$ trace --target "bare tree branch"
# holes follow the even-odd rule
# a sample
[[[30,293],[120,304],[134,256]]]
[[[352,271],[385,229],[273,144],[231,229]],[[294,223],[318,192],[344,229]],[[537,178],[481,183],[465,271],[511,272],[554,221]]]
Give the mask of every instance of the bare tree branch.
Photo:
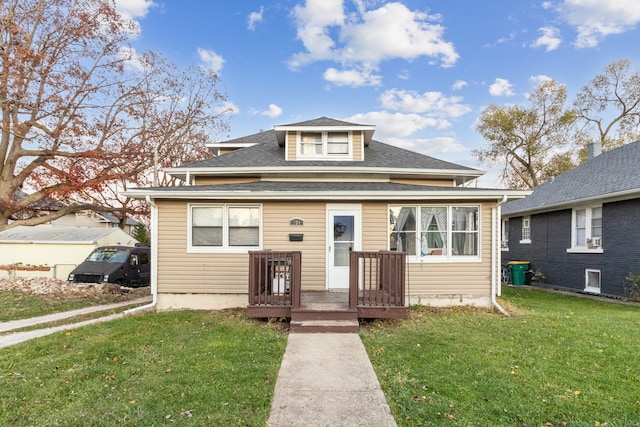
[[[153,52],[135,53],[126,42],[135,29],[133,22],[117,14],[112,0],[3,0],[0,6],[0,230],[17,225],[34,225],[56,219],[60,213],[83,209],[99,200],[105,208],[118,213],[123,225],[127,215],[145,213],[138,203],[122,198],[113,190],[131,185],[148,185],[154,150],[159,153],[165,167],[201,159],[210,155],[205,146],[216,134],[227,129],[226,121],[216,108],[226,99],[218,90],[218,76],[195,67],[181,70]],[[69,204],[64,209],[45,215],[22,217],[39,202],[50,198]]]

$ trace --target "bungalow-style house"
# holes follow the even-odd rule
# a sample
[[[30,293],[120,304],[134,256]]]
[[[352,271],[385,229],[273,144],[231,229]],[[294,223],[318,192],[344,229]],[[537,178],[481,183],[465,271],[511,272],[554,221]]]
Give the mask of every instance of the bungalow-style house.
[[[405,314],[407,305],[419,303],[436,305],[471,304],[490,307],[498,290],[500,274],[500,205],[507,200],[529,194],[523,191],[469,188],[462,185],[482,175],[479,171],[373,140],[375,126],[350,123],[323,117],[312,120],[277,126],[270,130],[212,145],[218,156],[165,171],[185,181],[183,186],[132,189],[125,193],[129,196],[148,199],[152,207],[152,253],[157,259],[152,289],[158,309],[247,307],[250,317],[292,317],[305,309],[305,295],[336,305],[341,298],[348,299],[349,312],[360,317],[392,317]]]
[[[602,153],[599,146],[591,146],[587,162],[536,187],[528,197],[505,204],[502,209],[503,227],[503,264],[513,261],[528,261],[532,271],[538,271],[545,276],[545,284],[557,288],[606,296],[625,297],[625,278],[631,273],[640,274],[640,174],[637,167],[640,162],[640,140]]]

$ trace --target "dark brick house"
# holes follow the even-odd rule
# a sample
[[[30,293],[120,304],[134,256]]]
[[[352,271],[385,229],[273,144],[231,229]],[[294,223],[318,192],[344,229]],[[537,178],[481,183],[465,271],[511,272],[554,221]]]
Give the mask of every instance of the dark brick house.
[[[503,229],[502,244],[502,261],[504,265],[511,261],[529,261],[531,270],[538,270],[544,274],[546,284],[557,288],[616,297],[625,297],[625,278],[631,273],[640,274],[640,140],[600,154],[598,148],[591,147],[589,161],[535,188],[532,194],[525,198],[507,203],[502,208]]]

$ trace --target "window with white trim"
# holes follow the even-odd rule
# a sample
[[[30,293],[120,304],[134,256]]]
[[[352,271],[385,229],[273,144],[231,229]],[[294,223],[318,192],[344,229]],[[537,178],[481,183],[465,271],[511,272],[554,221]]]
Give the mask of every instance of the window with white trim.
[[[501,249],[507,250],[509,247],[509,219],[504,219],[503,221],[502,219],[501,230]]]
[[[592,207],[584,207],[573,209],[572,220],[572,249],[602,249],[602,206],[594,206]]]
[[[298,157],[301,158],[347,158],[351,155],[350,132],[342,131],[344,132],[299,132],[299,145]]]
[[[389,206],[389,222],[390,226],[389,241],[390,250],[406,252],[410,257],[424,257],[428,256],[440,259],[455,259],[459,257],[472,257],[476,259],[479,257],[479,206],[433,206],[418,205],[414,206]]]
[[[260,247],[261,225],[261,208],[257,206],[235,205],[197,205],[189,205],[189,250],[196,252],[255,249]]]
[[[600,293],[601,289],[601,271],[594,269],[585,269],[585,291],[593,293]]]
[[[522,218],[521,240],[520,243],[531,243],[531,218],[528,216]]]

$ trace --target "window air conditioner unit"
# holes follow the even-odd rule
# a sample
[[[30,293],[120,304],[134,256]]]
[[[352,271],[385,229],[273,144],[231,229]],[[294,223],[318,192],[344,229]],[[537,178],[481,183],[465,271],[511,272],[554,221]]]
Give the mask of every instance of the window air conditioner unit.
[[[600,237],[596,238],[588,238],[587,241],[587,246],[590,247],[601,247],[602,243],[602,238]]]

